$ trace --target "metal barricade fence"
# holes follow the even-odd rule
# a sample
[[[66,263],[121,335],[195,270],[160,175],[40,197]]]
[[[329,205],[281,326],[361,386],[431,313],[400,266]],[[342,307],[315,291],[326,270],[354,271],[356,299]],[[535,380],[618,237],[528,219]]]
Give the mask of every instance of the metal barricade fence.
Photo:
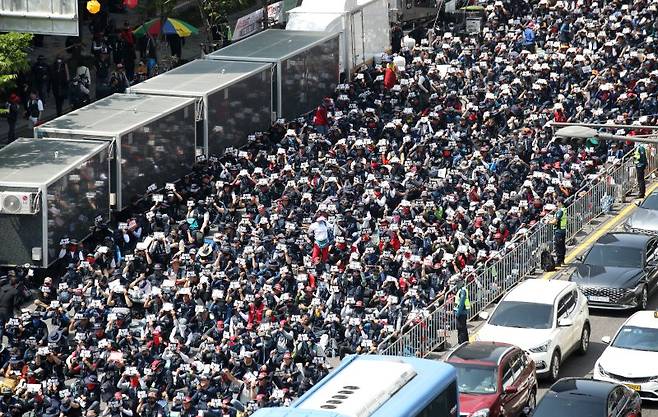
[[[467,283],[471,305],[469,313],[469,321],[528,275],[540,267],[540,254],[543,249],[553,246],[553,226],[544,222],[537,222],[527,233],[512,241],[502,257],[488,262],[469,277]],[[585,226],[609,208],[605,201],[619,201],[634,189],[636,182],[633,152],[631,151],[582,189],[575,193],[566,209],[568,218],[568,227],[567,240],[573,239]],[[395,335],[383,342],[384,347],[378,351],[379,354],[423,357],[445,344],[450,332],[456,329],[456,323],[453,311],[455,289],[451,289],[427,307],[424,318],[407,324]],[[648,162],[647,175],[651,174],[656,168],[656,148],[649,148],[647,155]]]

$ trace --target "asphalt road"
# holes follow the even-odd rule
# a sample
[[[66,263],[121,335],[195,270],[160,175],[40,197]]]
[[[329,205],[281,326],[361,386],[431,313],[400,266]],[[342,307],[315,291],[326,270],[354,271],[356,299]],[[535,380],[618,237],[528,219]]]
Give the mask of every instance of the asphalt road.
[[[583,356],[572,355],[563,363],[560,372],[560,377],[590,377],[595,363],[602,353],[606,346],[600,339],[604,336],[613,336],[622,324],[633,312],[623,312],[596,310],[590,310],[591,332],[590,346],[587,355]],[[642,407],[642,417],[658,417],[658,402],[652,403],[644,401]],[[550,386],[550,384],[545,382],[540,382],[540,387],[538,395],[538,401],[542,397]],[[658,291],[650,299],[649,309],[658,309]]]
[[[614,336],[621,325],[634,311],[627,312],[600,310],[590,310],[591,333],[590,346],[586,356],[571,355],[561,366],[560,377],[591,377],[594,364],[607,346],[600,340],[604,336]],[[599,223],[591,226],[583,235],[578,238],[576,245],[568,250],[572,263],[575,257],[582,254],[603,234],[610,231],[621,231],[621,226],[635,209],[631,204],[626,204],[625,209],[620,211]],[[567,279],[573,270],[572,265],[566,268],[560,268],[559,272],[542,274],[531,278],[558,279]],[[658,402],[648,402],[644,401],[642,407],[642,417],[658,417]],[[540,381],[537,399],[539,402],[550,386],[548,382]],[[658,309],[658,290],[650,297],[648,309]],[[476,321],[471,323],[469,331],[472,335],[478,331],[484,321]],[[652,184],[651,191],[657,188],[656,184]],[[493,305],[485,310],[491,313]]]

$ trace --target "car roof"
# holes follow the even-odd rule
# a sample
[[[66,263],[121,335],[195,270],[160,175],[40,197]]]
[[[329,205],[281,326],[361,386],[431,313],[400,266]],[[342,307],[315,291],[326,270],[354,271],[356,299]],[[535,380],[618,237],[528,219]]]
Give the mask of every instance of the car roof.
[[[596,245],[604,245],[628,247],[639,248],[645,249],[647,242],[653,237],[641,234],[618,232],[620,233],[607,233],[597,240]]]
[[[514,288],[504,297],[504,301],[519,301],[532,302],[542,304],[553,304],[557,297],[568,289],[577,287],[575,283],[569,281],[536,279],[530,279],[522,282]]]
[[[645,310],[643,311],[639,311],[635,313],[625,322],[623,326],[632,326],[646,328],[658,329],[658,311]]]
[[[586,396],[593,398],[607,399],[610,392],[615,388],[617,384],[585,378],[562,378],[551,386],[549,391],[559,397],[562,396],[567,396],[575,394],[579,396]]]
[[[514,346],[506,343],[485,341],[477,341],[473,342],[468,342],[461,345],[451,352],[446,362],[465,363],[475,363],[489,365],[496,365],[507,352],[513,350]]]

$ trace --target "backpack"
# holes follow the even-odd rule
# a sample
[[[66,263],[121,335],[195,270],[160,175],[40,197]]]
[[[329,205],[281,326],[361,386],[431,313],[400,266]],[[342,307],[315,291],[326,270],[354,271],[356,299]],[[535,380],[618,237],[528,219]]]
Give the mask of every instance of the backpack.
[[[187,222],[190,230],[193,231],[195,231],[199,229],[199,227],[197,219],[193,217],[191,217],[186,219]]]
[[[540,257],[540,265],[543,271],[548,272],[555,271],[556,267],[555,266],[555,260],[551,253],[546,249],[545,249],[541,252]]]

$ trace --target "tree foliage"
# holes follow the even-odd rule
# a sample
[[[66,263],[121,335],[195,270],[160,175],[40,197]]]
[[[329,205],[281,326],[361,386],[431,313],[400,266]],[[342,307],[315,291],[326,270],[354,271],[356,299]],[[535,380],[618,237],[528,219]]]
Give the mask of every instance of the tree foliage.
[[[211,25],[215,25],[223,23],[226,23],[226,19],[228,15],[235,13],[246,8],[248,8],[257,4],[257,0],[200,0],[201,6],[206,17]]]
[[[0,92],[3,92],[15,86],[15,80],[19,72],[29,69],[28,52],[31,45],[32,34],[26,33],[8,33],[4,34],[0,34]]]

